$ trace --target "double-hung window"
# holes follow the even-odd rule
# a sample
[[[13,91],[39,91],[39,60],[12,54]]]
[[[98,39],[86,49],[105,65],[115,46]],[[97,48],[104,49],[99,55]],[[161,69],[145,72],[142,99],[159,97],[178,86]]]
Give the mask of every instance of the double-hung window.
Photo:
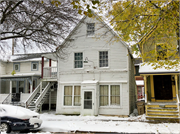
[[[99,67],[108,67],[108,51],[100,51],[99,54]]]
[[[83,68],[83,53],[81,52],[77,53],[74,53],[74,68]]]
[[[87,36],[94,36],[95,32],[95,23],[87,23]]]
[[[80,106],[81,104],[80,98],[81,94],[81,90],[80,86],[64,86],[64,106]]]
[[[160,60],[166,60],[168,58],[167,55],[167,47],[165,43],[160,43],[156,45],[157,57],[158,62]]]
[[[100,85],[100,106],[120,106],[120,85]]]
[[[31,65],[31,70],[34,71],[38,71],[38,62],[32,62]]]
[[[15,71],[15,72],[19,72],[20,70],[20,63],[14,63],[13,67]]]

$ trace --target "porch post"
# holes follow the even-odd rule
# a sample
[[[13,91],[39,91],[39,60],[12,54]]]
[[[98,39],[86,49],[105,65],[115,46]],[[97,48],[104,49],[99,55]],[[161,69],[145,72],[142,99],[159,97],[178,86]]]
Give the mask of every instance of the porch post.
[[[12,80],[10,80],[10,88],[9,92],[11,95],[12,91]]]
[[[147,102],[148,98],[147,89],[147,77],[148,76],[144,75],[144,80],[145,92],[145,104],[146,114],[147,116]]]
[[[33,76],[31,80],[32,82],[30,85],[30,93],[32,93],[33,89]]]
[[[175,79],[176,91],[176,97],[178,94],[178,75],[175,75]]]
[[[43,78],[43,74],[44,62],[44,57],[42,57],[42,61],[41,70],[41,78]]]
[[[9,102],[13,101],[12,100],[12,80],[10,80],[10,89],[9,90],[10,98]]]
[[[155,102],[154,87],[154,84],[153,75],[150,75],[151,87],[151,101],[154,102]]]
[[[49,59],[49,67],[51,67],[51,59]]]
[[[51,109],[51,90],[49,93],[49,112]]]

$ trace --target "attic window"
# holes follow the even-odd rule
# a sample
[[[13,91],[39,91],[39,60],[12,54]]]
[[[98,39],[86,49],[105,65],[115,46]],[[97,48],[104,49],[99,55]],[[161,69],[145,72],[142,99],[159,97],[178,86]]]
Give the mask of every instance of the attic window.
[[[157,44],[156,46],[157,58],[158,62],[160,60],[166,60],[167,58],[167,49],[166,44],[162,43],[161,44]]]
[[[87,23],[87,36],[94,36],[95,30],[95,23]]]

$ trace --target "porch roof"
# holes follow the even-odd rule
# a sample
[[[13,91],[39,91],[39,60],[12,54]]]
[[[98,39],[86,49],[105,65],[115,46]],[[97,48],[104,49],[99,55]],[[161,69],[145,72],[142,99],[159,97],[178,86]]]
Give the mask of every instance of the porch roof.
[[[18,78],[22,77],[26,77],[37,76],[41,76],[41,74],[39,73],[24,73],[22,74],[7,75],[2,75],[0,76],[1,80],[3,78],[15,78],[20,77]]]
[[[176,73],[180,73],[180,68],[175,68],[167,69],[166,70],[164,66],[160,68],[154,69],[154,66],[151,66],[151,63],[150,65],[144,64],[146,65],[141,65],[144,63],[141,63],[139,67],[139,73],[142,74],[157,74],[170,73],[174,73],[172,74]]]

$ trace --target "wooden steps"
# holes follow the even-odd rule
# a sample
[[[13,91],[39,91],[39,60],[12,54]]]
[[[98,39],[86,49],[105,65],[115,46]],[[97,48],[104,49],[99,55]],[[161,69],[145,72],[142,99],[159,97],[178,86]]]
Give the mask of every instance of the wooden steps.
[[[178,108],[177,103],[148,103],[147,106],[147,112],[146,119],[150,120],[159,119],[179,119],[179,112]]]

